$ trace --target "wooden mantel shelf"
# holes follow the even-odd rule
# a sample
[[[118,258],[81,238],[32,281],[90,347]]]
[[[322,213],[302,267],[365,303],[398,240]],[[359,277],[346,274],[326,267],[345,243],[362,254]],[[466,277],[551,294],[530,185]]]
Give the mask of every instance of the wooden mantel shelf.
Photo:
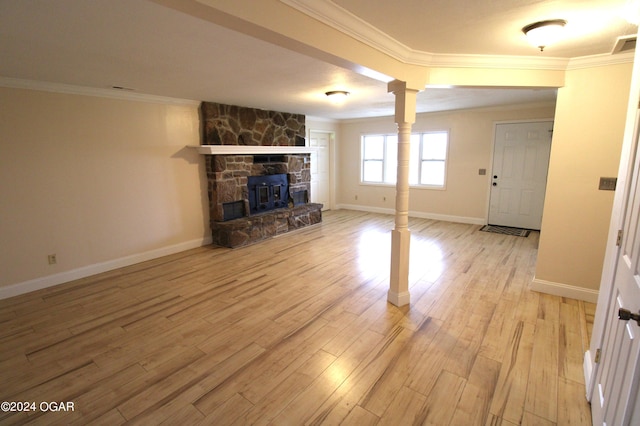
[[[230,145],[198,145],[200,146],[186,145],[190,148],[196,149],[199,154],[208,155],[243,155],[266,154],[302,154],[314,152],[314,148],[303,146],[252,146]]]

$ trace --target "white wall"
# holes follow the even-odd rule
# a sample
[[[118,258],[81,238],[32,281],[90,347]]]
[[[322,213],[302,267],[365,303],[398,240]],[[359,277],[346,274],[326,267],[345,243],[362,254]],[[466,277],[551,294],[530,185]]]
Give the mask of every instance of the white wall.
[[[184,145],[199,145],[198,103],[173,104],[115,99],[12,88],[0,88],[0,278],[0,297],[5,297],[143,260],[201,245],[210,238],[203,159]],[[47,256],[56,253],[57,264],[49,266]]]
[[[454,111],[448,112],[418,114],[412,132],[435,130],[450,130],[450,140],[446,190],[410,188],[409,210],[412,216],[424,217],[470,223],[485,223],[488,211],[488,199],[495,123],[501,121],[541,119],[552,119],[554,115],[554,104],[539,105],[523,105],[499,108]],[[340,139],[337,149],[338,155],[337,202],[340,207],[393,213],[395,206],[395,187],[360,184],[360,145],[361,135],[369,133],[397,133],[397,127],[392,116],[374,119],[344,121],[340,129]],[[487,174],[483,176],[478,174],[481,168],[487,169]]]

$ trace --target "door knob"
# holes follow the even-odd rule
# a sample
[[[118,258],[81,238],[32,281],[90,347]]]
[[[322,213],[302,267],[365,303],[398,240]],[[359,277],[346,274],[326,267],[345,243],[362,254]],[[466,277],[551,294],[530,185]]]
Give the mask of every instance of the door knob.
[[[494,175],[493,178],[496,179],[499,177],[496,175]]]
[[[497,186],[497,183],[495,182],[492,183],[493,186]]]
[[[626,309],[622,308],[620,308],[618,314],[618,319],[625,321],[632,320],[636,321],[639,326],[640,326],[640,313],[633,313],[630,311]]]

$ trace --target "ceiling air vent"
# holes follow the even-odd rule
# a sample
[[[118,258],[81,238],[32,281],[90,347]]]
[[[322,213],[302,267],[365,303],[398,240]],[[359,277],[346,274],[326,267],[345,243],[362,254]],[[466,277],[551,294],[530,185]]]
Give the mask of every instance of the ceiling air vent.
[[[611,53],[614,54],[629,52],[634,50],[636,46],[637,35],[629,35],[627,36],[622,36],[618,38]]]

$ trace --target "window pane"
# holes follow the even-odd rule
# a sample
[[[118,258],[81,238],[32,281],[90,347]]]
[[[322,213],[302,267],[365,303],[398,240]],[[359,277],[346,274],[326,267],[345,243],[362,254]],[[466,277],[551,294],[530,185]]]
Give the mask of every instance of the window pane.
[[[385,174],[384,179],[385,183],[395,184],[397,179],[397,153],[398,147],[397,140],[397,136],[393,135],[389,135],[386,139],[387,142],[386,147],[386,151]]]
[[[423,161],[422,163],[421,184],[425,185],[444,186],[444,181],[445,165],[444,161]]]
[[[364,161],[363,166],[363,181],[372,182],[382,182],[382,177],[383,177],[382,173],[383,169],[382,170],[383,162],[381,161]]]
[[[363,159],[371,159],[382,160],[384,153],[384,136],[365,136],[363,144]]]
[[[424,134],[424,142],[422,160],[432,159],[436,159],[443,160],[446,158],[447,142],[447,133],[444,132],[440,133],[430,133]]]

